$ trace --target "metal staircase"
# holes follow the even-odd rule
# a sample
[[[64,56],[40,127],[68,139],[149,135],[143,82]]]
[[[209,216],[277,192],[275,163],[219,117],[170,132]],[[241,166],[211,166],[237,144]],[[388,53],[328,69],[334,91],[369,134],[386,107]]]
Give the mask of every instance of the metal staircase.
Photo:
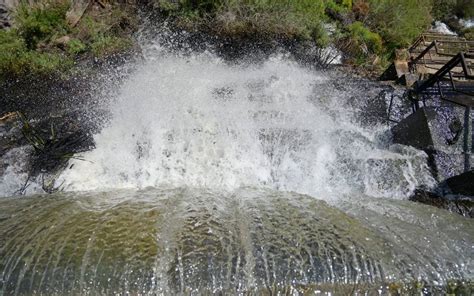
[[[381,80],[394,80],[406,84],[408,97],[412,103],[413,113],[398,123],[393,129],[396,141],[425,150],[428,154],[432,162],[432,166],[439,172],[443,171],[441,179],[472,170],[472,155],[474,151],[472,125],[472,109],[474,105],[474,41],[451,35],[447,35],[431,32],[427,32],[420,36],[409,49],[398,55],[398,59],[393,64],[382,76]],[[424,137],[431,140],[425,141],[422,145],[418,143]],[[459,107],[463,107],[464,112],[460,111]]]

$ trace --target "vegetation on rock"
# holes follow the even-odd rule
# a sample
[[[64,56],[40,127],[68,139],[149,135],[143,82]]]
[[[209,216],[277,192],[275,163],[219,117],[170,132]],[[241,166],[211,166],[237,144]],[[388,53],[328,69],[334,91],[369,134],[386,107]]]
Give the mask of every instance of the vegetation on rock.
[[[252,34],[269,38],[293,38],[303,40],[312,40],[318,45],[326,45],[331,41],[346,53],[349,61],[359,65],[383,61],[380,57],[388,58],[393,56],[396,48],[407,46],[422,32],[429,27],[432,19],[431,13],[434,0],[322,0],[318,1],[306,0],[293,1],[285,0],[209,0],[205,1],[185,0],[155,0],[154,4],[162,13],[170,18],[174,24],[188,30],[204,30],[227,36],[244,35]],[[328,25],[335,30],[327,30]]]
[[[261,40],[288,40],[311,41],[322,47],[332,43],[345,53],[347,62],[379,69],[383,68],[393,56],[397,48],[408,46],[419,34],[428,28],[433,19],[446,20],[455,17],[474,17],[474,7],[471,0],[150,0],[151,8],[155,10],[176,28],[207,33],[223,37],[238,38],[251,38]],[[72,67],[76,61],[86,57],[102,58],[129,50],[133,45],[132,33],[137,29],[137,14],[134,7],[114,2],[105,4],[100,1],[88,6],[85,14],[74,27],[66,21],[66,14],[70,7],[70,0],[42,0],[33,4],[21,4],[17,10],[14,21],[15,25],[11,30],[0,30],[0,77],[15,76],[27,74],[48,74],[54,72],[63,73]],[[467,38],[472,38],[472,30],[467,29],[462,32]]]
[[[55,73],[63,74],[72,68],[75,62],[85,57],[92,57],[101,58],[130,49],[133,44],[131,34],[136,28],[136,15],[130,13],[128,7],[117,5],[109,6],[102,9],[90,8],[90,12],[74,26],[70,25],[66,20],[66,14],[70,6],[69,1],[61,0],[41,1],[32,5],[24,3],[20,4],[14,16],[14,27],[8,30],[0,30],[0,79],[25,75],[47,75]]]

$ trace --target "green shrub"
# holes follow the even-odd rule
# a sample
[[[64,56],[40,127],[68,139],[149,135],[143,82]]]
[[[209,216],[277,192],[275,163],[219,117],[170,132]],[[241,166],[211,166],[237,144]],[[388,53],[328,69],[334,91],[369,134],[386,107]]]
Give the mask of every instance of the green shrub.
[[[163,12],[165,12],[169,14],[175,12],[179,10],[180,6],[178,2],[165,0],[156,0],[154,3],[156,7],[162,11]]]
[[[433,6],[432,15],[434,19],[444,21],[449,18],[453,16],[464,18],[470,18],[474,17],[474,0],[433,0]]]
[[[78,39],[71,39],[67,45],[67,52],[72,55],[76,55],[85,52],[87,48],[85,44],[83,43]]]
[[[126,16],[123,11],[114,10],[100,21],[100,19],[95,19],[89,16],[84,17],[79,23],[76,28],[76,35],[79,40],[81,40],[85,48],[85,52],[89,51],[96,57],[105,57],[110,54],[115,54],[130,49],[133,43],[130,37],[131,32],[125,33],[123,27],[136,27],[136,24],[132,24],[133,20]]]
[[[58,2],[43,5],[39,4],[30,5],[23,3],[19,5],[15,19],[19,34],[25,41],[27,48],[31,50],[36,49],[38,42],[48,42],[54,35],[58,36],[67,34],[69,29],[65,19],[66,12],[69,6],[66,2]]]
[[[26,46],[23,39],[18,36],[14,30],[8,31],[0,30],[0,77],[4,77],[13,72],[16,72],[21,66],[18,62],[21,58],[19,57],[26,52]]]
[[[430,13],[432,5],[431,0],[368,0],[370,10],[367,22],[367,26],[373,31],[378,33],[382,38],[387,51],[392,52],[397,48],[405,47],[411,44],[413,40],[429,27],[432,19]]]
[[[474,27],[469,28],[465,29],[462,32],[463,37],[467,39],[468,40],[474,40]]]
[[[176,19],[176,24],[188,28],[204,27],[213,31],[218,34],[229,35],[258,35],[262,38],[266,37],[273,38],[277,36],[282,36],[298,38],[321,38],[320,42],[325,43],[326,34],[322,28],[322,24],[326,17],[324,13],[326,1],[302,0],[297,1],[283,0],[205,0],[201,1],[189,0],[182,0],[177,5],[175,0],[158,0],[157,4],[160,9]]]
[[[349,33],[349,37],[357,48],[359,48],[359,51],[362,51],[361,54],[377,54],[381,53],[382,49],[382,39],[379,34],[375,33],[371,31],[367,28],[360,22],[355,22],[348,26]]]
[[[453,15],[457,5],[457,0],[433,0],[433,7],[431,13],[434,19],[437,20],[444,20],[448,17],[452,15]]]
[[[128,38],[119,37],[115,36],[100,36],[95,39],[91,45],[91,50],[95,57],[103,57],[114,54],[122,52],[131,48],[133,44],[131,40]]]
[[[3,78],[14,76],[27,75],[48,75],[59,71],[63,71],[69,68],[72,64],[72,60],[63,55],[55,53],[44,53],[28,50],[27,46],[23,39],[18,36],[14,30],[9,31],[0,31],[0,77]]]
[[[55,73],[62,74],[69,73],[79,55],[93,56],[103,58],[110,54],[115,54],[128,49],[132,46],[131,34],[136,28],[136,21],[126,6],[115,5],[104,9],[88,11],[78,24],[74,28],[68,25],[66,18],[66,13],[69,7],[69,0],[41,0],[31,3],[21,2],[15,14],[15,27],[9,30],[0,30],[0,78],[27,75],[47,75]]]
[[[472,0],[459,0],[457,1],[456,10],[456,15],[460,17],[468,19],[470,18],[474,18],[474,1]]]

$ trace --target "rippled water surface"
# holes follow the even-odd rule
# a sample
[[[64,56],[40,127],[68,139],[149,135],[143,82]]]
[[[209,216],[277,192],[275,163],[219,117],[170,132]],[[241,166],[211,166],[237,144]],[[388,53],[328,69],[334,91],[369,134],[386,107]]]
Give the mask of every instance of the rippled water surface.
[[[438,209],[405,201],[356,197],[344,198],[332,205],[309,196],[250,188],[225,193],[189,188],[177,188],[167,190],[147,189],[139,191],[120,191],[105,193],[62,194],[6,199],[0,204],[0,269],[2,277],[0,288],[4,295],[37,293],[52,294],[107,294],[128,292],[135,294],[217,293],[269,293],[273,291],[301,292],[322,291],[348,291],[355,289],[388,292],[388,283],[407,283],[409,288],[414,281],[432,287],[447,285],[448,281],[472,279],[474,267],[472,263],[473,221]]]

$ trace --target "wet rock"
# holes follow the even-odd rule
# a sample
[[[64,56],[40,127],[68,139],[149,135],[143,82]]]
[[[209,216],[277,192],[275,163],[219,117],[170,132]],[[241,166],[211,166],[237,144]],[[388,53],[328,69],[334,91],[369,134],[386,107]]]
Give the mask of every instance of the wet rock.
[[[10,112],[0,118],[0,192],[12,194],[24,194],[30,185],[39,186],[46,192],[51,193],[55,191],[54,182],[58,172],[66,166],[68,161],[74,154],[92,149],[94,145],[91,133],[84,126],[79,124],[77,120],[77,115],[71,112],[65,113],[60,116],[47,116],[40,120],[28,120],[19,112]]]
[[[452,177],[446,180],[446,184],[449,188],[452,193],[457,194],[468,196],[472,196],[474,199],[474,170],[471,170],[471,171]]]
[[[393,142],[414,147],[423,150],[428,154],[431,167],[436,178],[441,182],[453,176],[455,176],[463,172],[465,159],[464,148],[464,138],[462,118],[463,109],[449,106],[433,106],[429,107],[423,107],[403,120],[392,129],[393,137]]]
[[[442,196],[436,193],[419,189],[415,191],[413,195],[409,199],[413,201],[429,205],[448,210],[448,211],[459,214],[465,217],[474,218],[474,198],[466,196]]]
[[[9,112],[0,116],[0,158],[11,148],[21,145],[21,133],[18,122],[18,118],[17,113],[13,112]]]

